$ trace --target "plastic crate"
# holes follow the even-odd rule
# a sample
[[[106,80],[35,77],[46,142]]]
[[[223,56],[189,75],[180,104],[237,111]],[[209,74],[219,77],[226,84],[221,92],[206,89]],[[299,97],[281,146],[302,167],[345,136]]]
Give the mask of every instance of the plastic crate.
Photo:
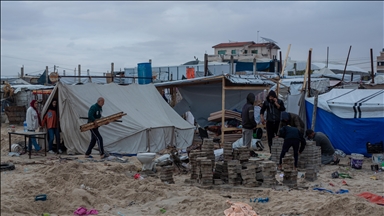
[[[380,141],[382,142],[372,144],[369,142],[366,143],[366,145],[367,153],[370,154],[382,153],[384,152],[383,145],[383,141]]]

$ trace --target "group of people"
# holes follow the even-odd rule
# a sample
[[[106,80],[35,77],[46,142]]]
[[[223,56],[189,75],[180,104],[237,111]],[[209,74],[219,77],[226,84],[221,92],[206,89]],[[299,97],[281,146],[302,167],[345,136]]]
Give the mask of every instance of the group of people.
[[[254,106],[259,106],[255,102],[255,96],[252,92],[247,95],[246,102],[242,109],[242,125],[243,145],[249,147],[250,149],[253,135],[253,131],[257,126],[255,115],[260,115],[260,122],[264,125],[266,125],[267,139],[270,152],[271,153],[273,137],[279,137],[284,138],[284,141],[279,161],[279,169],[281,169],[282,159],[291,147],[293,148],[294,156],[294,165],[297,169],[298,155],[304,151],[306,143],[306,138],[316,141],[316,145],[321,147],[322,164],[338,164],[340,160],[335,153],[335,151],[328,137],[323,132],[314,132],[313,130],[309,129],[305,131],[305,125],[302,119],[297,115],[293,113],[289,113],[285,111],[286,109],[282,100],[278,99],[276,92],[271,90],[262,104],[260,109],[255,109]],[[260,110],[260,113],[255,113],[255,110]],[[266,119],[264,115],[266,112]]]
[[[30,103],[30,107],[28,108],[26,113],[27,131],[31,132],[35,132],[36,130],[40,130],[44,127],[48,128],[47,129],[48,135],[48,153],[55,153],[53,150],[53,142],[55,137],[60,141],[59,120],[57,112],[57,99],[53,99],[50,104],[46,113],[42,121],[38,109],[38,101],[33,99]],[[85,154],[85,157],[88,158],[92,157],[91,152],[96,143],[98,144],[100,155],[102,159],[106,157],[104,153],[103,143],[103,139],[98,130],[99,126],[96,120],[101,118],[102,112],[102,107],[104,104],[104,98],[100,97],[97,102],[90,107],[88,113],[88,123],[93,122],[96,128],[91,129],[91,140],[88,148]],[[35,151],[40,152],[43,150],[38,144],[35,137],[33,135],[29,140],[28,148],[31,149],[33,144]],[[58,148],[57,152],[61,154],[62,150]]]
[[[60,141],[59,134],[59,125],[57,115],[57,100],[53,99],[48,109],[46,114],[44,116],[43,120],[41,120],[39,111],[38,110],[38,101],[33,99],[30,103],[30,107],[28,108],[26,113],[27,131],[34,132],[39,129],[40,131],[43,127],[47,127],[48,137],[48,153],[55,153],[53,150],[53,143],[55,136]],[[38,144],[35,137],[30,137],[29,142],[28,149],[32,149],[32,144],[37,152],[41,152],[42,148]],[[61,149],[58,149],[58,153],[62,153]]]

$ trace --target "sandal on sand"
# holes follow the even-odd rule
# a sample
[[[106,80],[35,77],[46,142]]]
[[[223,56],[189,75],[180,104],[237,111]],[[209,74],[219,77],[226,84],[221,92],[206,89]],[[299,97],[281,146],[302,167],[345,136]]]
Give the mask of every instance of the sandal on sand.
[[[108,157],[104,154],[99,157],[102,159],[104,159]]]
[[[86,155],[85,158],[94,158],[90,155]]]

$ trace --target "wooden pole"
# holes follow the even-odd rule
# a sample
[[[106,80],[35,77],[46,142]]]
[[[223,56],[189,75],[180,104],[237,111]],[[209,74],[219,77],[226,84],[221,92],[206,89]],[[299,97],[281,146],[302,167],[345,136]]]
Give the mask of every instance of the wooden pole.
[[[279,56],[280,60],[279,65],[279,70],[281,74],[282,71],[282,53],[283,52],[279,51]]]
[[[328,68],[328,64],[329,54],[329,47],[327,47],[327,55],[326,68]]]
[[[309,50],[308,65],[308,97],[312,96],[311,95],[311,86],[310,88],[311,80],[311,58],[312,50],[313,49]]]
[[[256,58],[254,58],[253,61],[253,74],[255,75],[257,70],[256,65]]]
[[[314,104],[313,108],[312,121],[311,128],[314,132],[316,120],[317,111],[318,97],[318,93],[320,93],[316,90],[315,89],[315,93]]]
[[[302,91],[305,91],[307,82],[306,81],[308,75],[309,63],[309,55],[308,57],[306,69],[304,76],[303,82]],[[311,53],[312,49],[312,48],[310,48],[309,50]]]
[[[370,51],[371,65],[371,69],[372,83],[374,83],[374,73],[373,58],[373,50],[371,47]]]
[[[81,77],[80,79],[81,73],[81,66],[79,63],[78,68],[78,74],[79,78],[78,79],[78,83],[81,83]]]
[[[343,74],[341,82],[342,81],[343,82],[346,70],[346,69],[348,62],[350,53],[352,46],[350,46],[347,58],[345,65]]]
[[[284,72],[286,65],[287,60],[289,55],[291,44],[289,44],[288,48],[284,62],[281,72],[279,79],[279,83],[278,81],[276,91],[277,97],[279,97],[279,88],[282,81],[282,77],[284,76]]]
[[[46,78],[45,81],[45,85],[48,85],[48,66],[46,66],[46,68],[45,73],[46,71],[45,78]]]
[[[234,72],[234,58],[232,54],[230,58],[231,66],[231,73],[233,76]]]
[[[114,64],[112,61],[111,66],[111,72],[112,78],[111,79],[113,83],[114,81]]]
[[[220,143],[224,144],[225,140],[224,140],[225,120],[225,78],[223,75],[222,80],[222,110],[221,127],[221,136]]]
[[[204,76],[208,76],[208,54],[204,54]]]
[[[24,76],[24,64],[21,68],[21,78],[25,77]]]

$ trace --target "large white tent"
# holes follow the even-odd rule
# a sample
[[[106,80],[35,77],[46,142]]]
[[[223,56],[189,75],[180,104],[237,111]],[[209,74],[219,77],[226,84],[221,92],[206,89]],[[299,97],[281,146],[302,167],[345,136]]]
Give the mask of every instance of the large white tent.
[[[153,84],[142,85],[134,84],[124,86],[113,83],[103,85],[94,83],[89,83],[81,85],[68,85],[58,82],[42,111],[42,117],[46,112],[49,104],[54,97],[58,98],[58,103],[60,118],[60,125],[64,142],[68,152],[73,154],[78,153],[84,154],[88,147],[90,141],[91,135],[90,131],[80,132],[80,125],[86,124],[88,120],[80,119],[80,117],[87,117],[89,108],[91,105],[96,103],[98,97],[104,97],[105,101],[102,116],[108,116],[120,112],[128,113],[121,118],[122,122],[113,122],[98,129],[103,137],[105,150],[109,152],[134,154],[146,151],[157,152],[163,149],[168,145],[174,145],[178,148],[185,148],[192,144],[194,133],[194,127],[186,121],[171,108],[169,104],[165,102]]]

